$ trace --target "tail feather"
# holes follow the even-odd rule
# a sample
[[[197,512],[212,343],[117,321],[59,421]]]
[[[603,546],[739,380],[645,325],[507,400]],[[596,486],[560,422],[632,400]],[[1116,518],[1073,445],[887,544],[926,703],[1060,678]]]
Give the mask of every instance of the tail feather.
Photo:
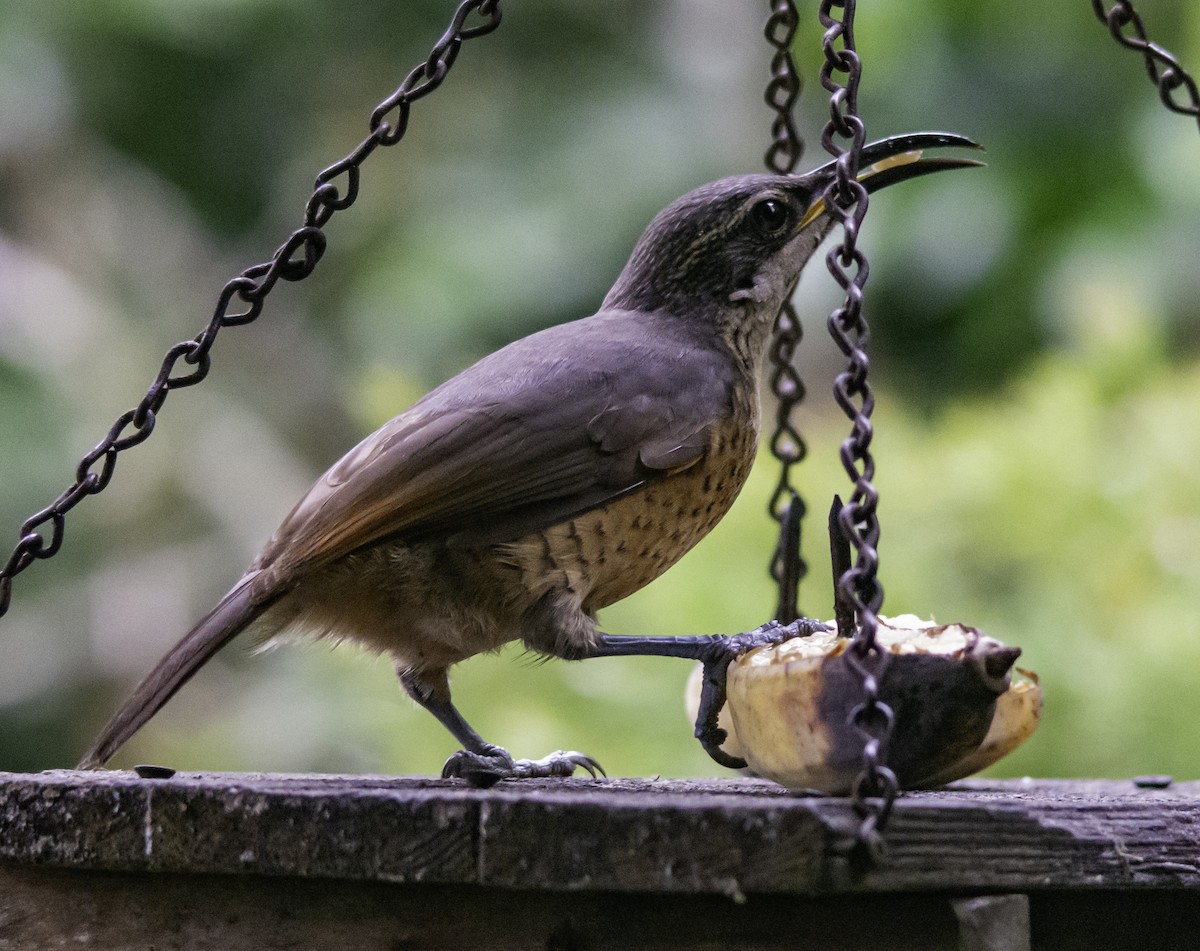
[[[104,728],[78,765],[78,769],[95,769],[104,765],[120,747],[145,725],[194,674],[225,645],[257,618],[275,599],[253,598],[251,591],[252,572],[244,578],[186,635],[161,660]]]

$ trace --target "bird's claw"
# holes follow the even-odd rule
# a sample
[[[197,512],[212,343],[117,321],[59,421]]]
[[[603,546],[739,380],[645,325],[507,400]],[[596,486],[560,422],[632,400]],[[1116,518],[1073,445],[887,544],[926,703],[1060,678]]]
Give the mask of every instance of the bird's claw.
[[[777,645],[791,639],[810,635],[816,632],[829,630],[829,626],[821,622],[807,618],[800,618],[787,625],[772,619],[754,630],[725,637],[719,642],[718,660],[722,660],[726,666],[735,659],[754,649]]]
[[[727,738],[727,732],[719,726],[718,717],[725,703],[728,669],[732,661],[748,652],[762,647],[773,646],[796,637],[807,636],[817,631],[827,630],[829,626],[811,619],[801,618],[787,625],[773,620],[751,631],[714,639],[701,659],[704,668],[700,701],[695,727],[695,736],[709,756],[720,765],[733,769],[747,768],[746,760],[727,754],[721,747]]]
[[[594,758],[576,751],[557,751],[539,760],[519,760],[514,762],[514,773],[512,778],[529,778],[570,777],[577,769],[582,768],[593,778],[608,775]]]
[[[478,788],[489,788],[504,779],[563,778],[570,776],[580,767],[594,777],[606,775],[599,763],[591,757],[575,751],[558,751],[538,760],[514,760],[507,751],[499,747],[489,747],[483,752],[461,750],[451,756],[443,766],[442,778],[459,778]]]
[[[460,750],[449,757],[443,766],[442,778],[459,778],[478,788],[488,788],[513,774],[515,763],[510,754],[501,747],[489,746],[484,751],[475,752],[464,749]]]

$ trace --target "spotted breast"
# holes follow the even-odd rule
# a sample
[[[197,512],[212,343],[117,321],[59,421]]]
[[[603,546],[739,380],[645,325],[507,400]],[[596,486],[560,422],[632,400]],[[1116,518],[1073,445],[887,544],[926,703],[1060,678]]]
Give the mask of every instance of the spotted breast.
[[[519,570],[522,583],[535,599],[556,589],[576,595],[582,611],[589,615],[637,591],[671,567],[716,525],[729,509],[745,483],[756,455],[758,430],[757,396],[750,388],[737,387],[732,414],[712,428],[708,451],[697,463],[652,482],[608,504],[502,546],[504,559]]]

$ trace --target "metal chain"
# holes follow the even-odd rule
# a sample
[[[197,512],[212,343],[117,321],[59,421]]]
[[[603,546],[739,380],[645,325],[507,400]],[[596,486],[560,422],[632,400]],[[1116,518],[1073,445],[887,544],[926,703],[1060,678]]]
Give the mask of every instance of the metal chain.
[[[250,323],[258,317],[268,294],[279,280],[299,281],[310,274],[325,251],[326,239],[321,229],[337,211],[351,207],[358,195],[361,163],[379,146],[395,145],[405,135],[412,103],[441,86],[464,40],[490,33],[501,23],[499,0],[465,0],[458,7],[446,32],[436,43],[427,58],[407,75],[397,90],[375,108],[370,117],[370,134],[347,156],[318,174],[313,192],[305,207],[304,224],[281,245],[269,262],[251,266],[225,284],[209,324],[196,338],[176,344],[168,351],[152,384],[138,405],[119,416],[101,442],[83,457],[76,470],[75,482],[50,505],[29,518],[20,527],[20,541],[0,571],[0,617],[6,613],[10,602],[12,579],[35,560],[52,557],[62,546],[66,514],[86,496],[100,493],[112,479],[118,455],[148,439],[169,392],[201,382],[210,370],[210,352],[220,328]],[[180,361],[191,369],[177,368]]]
[[[1195,81],[1173,54],[1149,39],[1142,19],[1129,0],[1118,0],[1106,11],[1102,0],[1092,0],[1093,10],[1100,21],[1106,24],[1112,36],[1118,43],[1143,55],[1147,72],[1152,82],[1157,86],[1161,101],[1170,110],[1195,117],[1200,127],[1200,92]],[[1175,96],[1176,90],[1182,90],[1188,101],[1183,101]]]
[[[806,508],[792,481],[792,467],[804,459],[808,450],[791,416],[805,395],[805,388],[792,360],[802,337],[802,326],[788,294],[775,323],[769,357],[771,365],[770,386],[776,400],[775,427],[769,446],[780,465],[779,478],[769,504],[769,513],[780,524],[779,540],[771,560],[770,573],[777,584],[779,594],[775,617],[782,623],[789,623],[799,618],[798,586],[808,569],[800,554],[800,532]],[[768,169],[778,174],[793,173],[803,153],[804,144],[794,122],[794,107],[801,91],[801,81],[790,50],[800,20],[794,0],[769,0],[771,11],[765,30],[766,39],[775,51],[770,64],[771,78],[763,97],[775,114],[771,127],[772,142],[763,159]]]
[[[856,243],[868,205],[867,190],[858,180],[866,129],[856,110],[861,68],[854,41],[855,0],[822,0],[818,16],[824,29],[821,84],[830,94],[830,117],[822,132],[822,145],[835,160],[836,175],[824,194],[825,204],[842,230],[842,241],[826,255],[827,268],[846,294],[844,303],[830,315],[827,328],[849,363],[834,381],[834,397],[852,423],[851,435],[841,444],[841,461],[854,486],[850,497],[836,517],[840,531],[853,550],[855,563],[837,578],[837,600],[847,610],[839,612],[839,634],[854,638],[844,657],[861,680],[863,699],[851,712],[851,724],[864,740],[862,770],[853,787],[852,802],[861,820],[856,839],[863,859],[872,865],[883,857],[882,833],[899,787],[894,773],[884,765],[894,720],[893,711],[879,699],[879,679],[887,656],[876,647],[877,616],[883,600],[882,588],[877,579],[879,527],[876,513],[878,494],[872,482],[875,468],[870,449],[874,398],[867,381],[869,329],[862,312],[863,291],[869,272],[867,259]],[[846,74],[842,85],[834,74]],[[840,20],[834,14],[835,8],[843,10]],[[856,620],[854,631],[846,629]]]

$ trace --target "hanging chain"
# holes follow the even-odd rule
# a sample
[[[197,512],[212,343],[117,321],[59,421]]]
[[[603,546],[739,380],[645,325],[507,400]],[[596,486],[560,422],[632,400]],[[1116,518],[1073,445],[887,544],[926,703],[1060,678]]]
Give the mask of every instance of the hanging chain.
[[[779,594],[775,619],[787,624],[799,618],[798,585],[808,571],[800,553],[800,531],[806,508],[792,481],[792,467],[804,459],[808,450],[792,418],[796,406],[804,399],[805,389],[792,361],[802,335],[802,326],[791,301],[790,291],[776,320],[769,355],[771,366],[770,386],[776,401],[775,426],[769,449],[780,464],[780,475],[769,504],[769,512],[780,525],[779,540],[770,564],[771,577],[777,582]],[[766,168],[780,175],[794,172],[803,151],[803,141],[794,122],[794,106],[801,92],[801,81],[790,50],[800,20],[794,0],[768,0],[772,11],[765,28],[766,39],[775,51],[770,63],[771,77],[763,97],[775,114],[771,127],[772,141],[765,155]]]
[[[321,229],[337,211],[351,207],[358,195],[361,163],[379,146],[396,145],[406,132],[411,104],[440,86],[454,62],[463,41],[492,32],[501,20],[499,0],[465,0],[456,10],[450,26],[425,60],[407,75],[397,90],[375,108],[370,117],[370,133],[350,154],[317,175],[315,188],[305,207],[304,224],[281,245],[269,262],[253,265],[223,286],[211,322],[196,338],[176,344],[167,353],[156,377],[138,405],[119,416],[102,441],[80,460],[73,483],[53,503],[21,524],[20,541],[0,571],[0,617],[8,610],[13,578],[37,559],[51,558],[62,546],[66,514],[85,497],[99,493],[111,482],[118,455],[149,438],[168,392],[201,382],[210,370],[210,352],[221,327],[249,324],[260,315],[265,299],[279,279],[296,282],[310,275],[325,250],[326,238]],[[467,26],[474,14],[477,22]],[[180,361],[191,369],[177,367]]]
[[[836,175],[824,195],[826,206],[841,228],[843,240],[826,255],[827,267],[846,295],[844,303],[829,316],[828,329],[849,363],[834,383],[834,397],[853,425],[850,436],[841,444],[841,461],[854,486],[850,498],[836,515],[840,533],[853,550],[854,564],[838,576],[836,598],[847,610],[839,611],[839,634],[854,639],[844,655],[861,681],[863,700],[851,713],[851,724],[864,740],[862,770],[853,786],[853,805],[861,820],[856,838],[863,859],[872,864],[883,858],[883,831],[898,788],[895,774],[884,765],[894,719],[893,711],[879,700],[879,680],[886,657],[876,646],[877,617],[884,595],[877,579],[879,527],[876,513],[878,494],[872,482],[875,466],[870,450],[874,398],[867,381],[869,329],[862,312],[864,286],[870,273],[867,259],[856,243],[868,206],[867,190],[858,180],[866,129],[856,110],[861,68],[854,41],[855,0],[822,0],[818,17],[824,29],[821,84],[830,94],[830,117],[822,132],[822,144],[835,160]],[[834,16],[834,9],[843,10],[841,20]],[[834,75],[845,74],[844,86]]]
[[[1118,0],[1106,11],[1102,0],[1092,0],[1093,10],[1100,21],[1106,24],[1112,36],[1118,43],[1143,55],[1149,79],[1157,86],[1161,101],[1170,110],[1194,117],[1200,127],[1200,92],[1195,81],[1173,54],[1149,39],[1142,19],[1129,0]],[[1177,98],[1176,90],[1183,91]]]

